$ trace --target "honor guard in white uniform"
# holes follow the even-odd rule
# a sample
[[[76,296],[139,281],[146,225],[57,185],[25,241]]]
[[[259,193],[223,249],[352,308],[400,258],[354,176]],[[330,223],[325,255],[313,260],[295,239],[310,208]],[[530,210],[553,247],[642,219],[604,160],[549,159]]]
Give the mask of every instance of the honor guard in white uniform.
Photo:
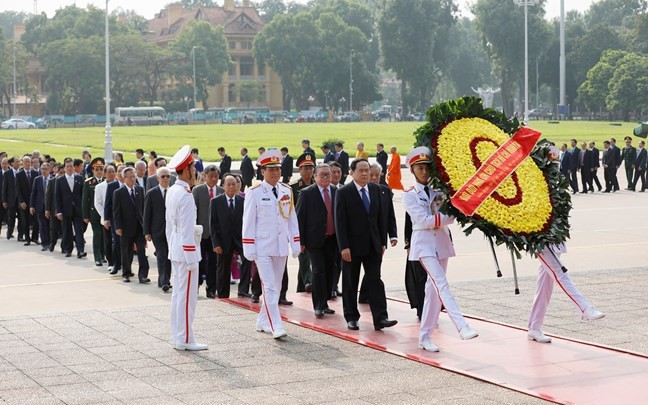
[[[171,316],[172,338],[175,349],[195,351],[207,349],[207,345],[196,342],[192,326],[195,312],[198,290],[198,265],[201,259],[200,242],[202,231],[202,226],[196,224],[197,211],[190,187],[195,177],[195,171],[193,157],[189,145],[185,145],[174,156],[167,167],[175,170],[178,176],[174,185],[169,188],[166,200],[166,233],[169,250],[169,259],[172,263],[173,285]]]
[[[428,276],[425,286],[425,296],[419,335],[419,348],[435,352],[440,349],[431,342],[431,335],[437,324],[442,304],[445,308],[463,340],[475,338],[479,334],[469,326],[460,311],[450,290],[446,276],[448,258],[456,256],[447,226],[454,222],[454,218],[441,213],[439,209],[445,198],[444,194],[429,189],[429,166],[432,157],[431,152],[427,147],[419,147],[412,150],[407,157],[406,164],[414,175],[417,183],[403,194],[403,204],[412,221],[412,233],[408,260],[413,261],[420,261]]]
[[[264,180],[260,185],[253,187],[246,192],[244,206],[242,237],[244,256],[255,263],[261,279],[263,300],[256,324],[257,331],[272,333],[273,338],[277,339],[288,335],[283,327],[278,305],[283,275],[290,247],[294,258],[300,253],[300,241],[298,225],[291,188],[279,181],[281,174],[281,153],[276,150],[269,150],[261,155],[256,162],[263,172]]]
[[[542,252],[537,255],[541,263],[539,270],[536,292],[528,323],[528,339],[542,343],[550,343],[552,339],[544,335],[541,331],[545,314],[552,295],[554,281],[558,284],[576,306],[582,320],[593,320],[603,318],[604,314],[592,307],[584,296],[577,289],[570,278],[567,272],[563,272],[563,266],[560,260],[560,255],[566,252],[566,247],[564,243],[560,245],[552,245],[544,248]]]

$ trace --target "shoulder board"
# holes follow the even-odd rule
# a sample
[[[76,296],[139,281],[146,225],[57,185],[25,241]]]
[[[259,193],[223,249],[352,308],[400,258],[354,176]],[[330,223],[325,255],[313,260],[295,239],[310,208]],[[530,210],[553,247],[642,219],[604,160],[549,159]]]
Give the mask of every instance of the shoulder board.
[[[261,184],[262,183],[257,183],[259,184],[256,184],[250,187],[247,188],[250,190],[252,190],[258,188]]]
[[[187,192],[190,193],[191,193],[191,189],[188,187],[184,187]]]
[[[416,188],[414,186],[410,186],[406,188],[405,187],[404,192],[408,192]]]
[[[283,186],[288,189],[292,190],[290,186],[285,184],[286,183],[277,183]]]

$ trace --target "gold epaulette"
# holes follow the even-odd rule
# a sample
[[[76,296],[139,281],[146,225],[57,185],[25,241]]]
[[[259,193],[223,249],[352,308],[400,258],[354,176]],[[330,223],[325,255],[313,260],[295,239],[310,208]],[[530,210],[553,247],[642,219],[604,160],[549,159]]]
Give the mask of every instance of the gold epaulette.
[[[249,190],[252,190],[259,187],[261,184],[262,183],[258,183],[252,186],[248,187]]]
[[[416,187],[412,186],[410,186],[406,188],[405,187],[404,192],[408,192],[414,189]]]

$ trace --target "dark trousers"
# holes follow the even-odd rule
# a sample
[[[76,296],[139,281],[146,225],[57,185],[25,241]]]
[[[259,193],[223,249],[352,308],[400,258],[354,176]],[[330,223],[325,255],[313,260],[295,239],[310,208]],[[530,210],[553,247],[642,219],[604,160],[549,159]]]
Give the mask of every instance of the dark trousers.
[[[136,246],[139,267],[138,272],[138,279],[144,279],[148,277],[149,265],[146,253],[146,241],[143,233],[143,229],[138,225],[135,235],[129,236],[122,235],[121,240],[121,247],[120,252],[123,271],[123,276],[126,277],[133,276],[132,267],[132,260],[134,252],[134,246]]]
[[[29,208],[24,209],[20,209],[19,212],[20,217],[22,220],[24,236],[26,242],[30,242],[38,239],[38,223],[37,218],[33,217],[30,213]]]
[[[171,284],[170,280],[171,272],[171,262],[168,258],[168,243],[165,236],[156,238],[157,237],[152,237],[155,248],[155,253],[157,261],[158,277],[158,287]]]
[[[230,298],[230,292],[231,268],[234,251],[233,249],[229,251],[224,251],[222,255],[217,255],[218,257],[217,273],[216,278],[216,291],[219,298]],[[249,275],[249,261],[242,256],[241,276],[238,292],[245,292],[249,289],[250,276]],[[241,291],[241,286],[240,284],[246,282],[247,286]],[[244,267],[248,269],[244,272]]]
[[[61,221],[57,218],[53,212],[51,212],[49,222],[49,229],[50,231],[49,236],[49,240],[50,250],[53,250],[57,243],[59,238],[61,237],[62,229],[62,225]],[[65,247],[62,244],[61,249],[65,251]]]
[[[643,169],[636,169],[634,173],[634,177],[629,187],[631,189],[634,191],[636,189],[636,185],[639,179],[641,179],[642,185],[640,190],[644,190],[646,187],[645,188],[646,176],[646,171]]]
[[[633,178],[634,170],[632,166],[633,165],[625,165],[626,176],[628,187],[629,188],[633,181]]]
[[[252,295],[259,297],[262,295],[262,290],[261,281],[258,270],[255,263],[255,269],[254,274],[252,278],[252,285],[251,287]],[[286,266],[282,280],[282,287],[280,293],[280,301],[281,299],[285,300],[287,292],[289,280],[287,270],[287,266]]]
[[[581,169],[582,192],[586,193],[588,190],[592,190],[591,183],[590,174],[589,169]]]
[[[0,232],[1,232],[3,224],[4,223],[6,222],[6,210],[0,201]]]
[[[578,192],[578,174],[577,170],[573,169],[572,170],[570,174],[570,184],[573,192]]]
[[[299,254],[298,257],[299,267],[298,272],[297,287],[296,292],[305,292],[305,287],[307,284],[311,284],[311,262],[309,253],[306,251]]]
[[[336,252],[335,266],[332,277],[331,284],[331,292],[336,291],[337,293],[340,277],[341,276],[342,262],[341,255],[339,251]]]
[[[427,273],[419,261],[408,261],[407,266],[408,266],[406,271],[410,271],[413,283],[412,290],[415,307],[417,312],[417,316],[420,320],[424,304],[425,294],[425,286],[428,277]]]
[[[616,169],[613,167],[607,167],[609,168],[604,168],[604,176],[606,187],[605,186],[605,191],[611,191],[614,187],[614,182],[613,178],[616,179]]]
[[[101,262],[105,256],[104,233],[104,227],[102,226],[99,217],[95,220],[93,219],[89,220],[92,227],[93,235],[93,250],[94,258],[95,262]]]
[[[611,180],[614,190],[618,190],[617,191],[620,189],[618,181],[617,174],[618,167],[614,167],[616,168],[611,168]]]
[[[241,252],[237,253],[242,257],[242,263],[240,269],[240,276],[238,288],[238,293],[244,294],[248,294],[250,290],[251,280],[251,262],[245,258],[242,254],[242,248]]]
[[[7,238],[12,237],[15,229],[17,212],[15,206],[13,207],[9,206],[6,210],[7,230]]]
[[[314,310],[323,310],[328,307],[327,301],[330,297],[332,291],[331,286],[333,275],[335,268],[335,263],[337,250],[337,243],[335,237],[325,238],[324,247],[318,248],[308,249],[312,266],[312,301]]]
[[[104,250],[104,254],[109,266],[113,266],[114,262],[112,246],[112,237],[111,228],[107,229],[102,226]]]
[[[595,168],[591,173],[591,178],[592,190],[593,192],[593,183],[596,183],[598,190],[601,191],[602,187],[597,174],[598,168]]]
[[[357,299],[360,269],[362,265],[367,280],[368,296],[374,324],[378,324],[380,321],[388,318],[384,283],[381,281],[381,267],[382,255],[378,252],[373,252],[365,256],[357,257],[352,256],[352,262],[343,261],[342,275],[343,281],[343,300],[344,316],[347,322],[352,321],[358,321],[360,317],[357,305]]]
[[[121,239],[115,232],[114,226],[111,227],[112,253],[114,264],[114,270],[121,270],[122,268],[121,244]]]
[[[62,225],[62,246],[67,252],[71,252],[72,248],[72,241],[74,240],[78,255],[84,252],[83,224],[84,222],[82,218],[78,216],[63,216]]]
[[[41,246],[45,247],[49,246],[50,240],[50,228],[49,224],[50,224],[49,220],[44,216],[44,211],[36,211],[35,217],[38,222],[38,227],[40,238]]]
[[[206,281],[206,288],[208,292],[216,292],[217,277],[218,255],[213,250],[210,237],[205,239],[201,239],[201,251],[202,259],[199,264],[199,285],[203,285],[203,280]]]

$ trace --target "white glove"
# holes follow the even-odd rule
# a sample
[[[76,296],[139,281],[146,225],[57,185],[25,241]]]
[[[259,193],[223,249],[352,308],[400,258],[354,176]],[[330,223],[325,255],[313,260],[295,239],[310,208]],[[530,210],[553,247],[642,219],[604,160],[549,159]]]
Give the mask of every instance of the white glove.
[[[199,246],[201,242],[203,230],[203,226],[201,225],[195,225],[194,228],[194,240],[197,246]]]
[[[256,261],[256,255],[250,255],[246,254],[245,256],[248,261]]]

